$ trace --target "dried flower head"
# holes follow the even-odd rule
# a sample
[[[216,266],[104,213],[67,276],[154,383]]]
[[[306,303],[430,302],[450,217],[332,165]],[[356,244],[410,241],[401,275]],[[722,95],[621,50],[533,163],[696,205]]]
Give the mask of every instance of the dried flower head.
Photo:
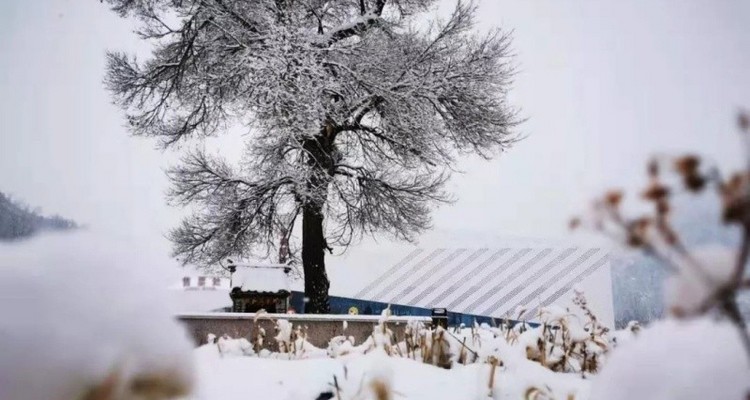
[[[627,224],[626,229],[627,231],[626,244],[631,247],[637,248],[643,246],[646,242],[649,228],[652,224],[652,220],[647,217],[641,217]]]
[[[732,223],[750,221],[750,200],[747,196],[747,185],[750,184],[747,173],[734,173],[728,181],[722,184],[720,192],[722,204],[722,218],[725,223]]]
[[[656,158],[652,158],[649,162],[647,166],[647,169],[649,177],[654,178],[658,177],[659,173],[659,166],[658,161]]]
[[[748,182],[748,175],[741,173],[734,173],[727,182],[722,185],[721,189],[723,194],[739,194],[743,189]]]
[[[573,230],[578,228],[581,224],[581,219],[578,217],[574,217],[570,219],[569,224],[569,229]]]
[[[131,392],[140,398],[149,399],[168,399],[179,398],[189,395],[191,388],[191,383],[181,378],[179,374],[168,371],[162,372],[164,373],[143,375],[135,377],[132,381],[130,387]]]
[[[628,235],[626,243],[629,247],[637,248],[642,246],[647,243],[643,240],[643,238],[633,233],[634,232],[629,232]]]
[[[623,191],[619,190],[611,190],[606,192],[604,198],[604,204],[609,207],[613,208],[617,208],[621,202],[624,196]]]
[[[649,185],[642,193],[642,197],[647,200],[654,201],[658,201],[666,198],[669,194],[669,188],[659,182],[658,180],[654,179]]]
[[[546,392],[539,388],[535,387],[529,387],[524,394],[524,400],[546,400],[551,398]]]
[[[374,398],[378,400],[388,400],[392,399],[392,391],[390,387],[386,382],[381,379],[372,379],[374,380],[370,383],[370,387],[374,395]]]
[[[722,218],[725,223],[742,223],[750,220],[750,199],[742,195],[722,195]]]
[[[656,203],[656,207],[657,215],[662,216],[666,216],[669,212],[671,208],[670,204],[667,198],[659,199]]]
[[[699,156],[687,154],[674,160],[674,166],[676,171],[683,176],[691,175],[697,173],[701,161]]]
[[[658,231],[661,235],[665,242],[670,245],[676,245],[679,241],[678,235],[674,229],[667,223],[666,219],[659,219],[656,225]]]
[[[739,129],[744,132],[747,132],[750,128],[750,116],[744,111],[740,111],[738,115],[737,121]]]
[[[120,384],[120,378],[119,371],[114,371],[109,374],[97,385],[89,389],[81,398],[83,400],[113,400],[117,394],[118,384]]]
[[[643,232],[650,227],[652,223],[652,219],[644,216],[634,221],[634,224],[635,228],[642,232]]]
[[[683,178],[683,183],[686,189],[692,192],[699,192],[703,190],[706,186],[708,180],[703,176],[697,174],[688,175]]]

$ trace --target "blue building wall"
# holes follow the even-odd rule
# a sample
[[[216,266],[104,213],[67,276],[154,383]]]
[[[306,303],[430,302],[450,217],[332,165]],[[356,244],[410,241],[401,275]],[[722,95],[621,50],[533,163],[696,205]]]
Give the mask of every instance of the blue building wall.
[[[380,302],[335,296],[330,296],[330,300],[331,314],[348,314],[351,307],[357,307],[359,315],[380,315],[382,311],[388,307],[388,304]],[[452,326],[463,324],[470,327],[475,321],[480,324],[486,323],[492,326],[496,326],[506,321],[492,317],[452,312],[448,309],[448,323]],[[425,308],[404,305],[390,304],[392,315],[413,316],[431,316],[433,310]],[[297,313],[304,313],[304,293],[293,291],[291,297],[290,305]],[[514,325],[518,321],[509,321]],[[528,324],[532,326],[536,326],[536,324]]]

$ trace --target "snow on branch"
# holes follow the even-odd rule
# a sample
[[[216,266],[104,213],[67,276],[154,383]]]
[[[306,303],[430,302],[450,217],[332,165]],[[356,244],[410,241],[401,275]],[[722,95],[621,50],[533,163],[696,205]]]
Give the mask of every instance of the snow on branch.
[[[238,177],[223,161],[207,156],[202,150],[187,154],[180,165],[169,170],[168,175],[173,185],[168,195],[177,205],[200,204],[203,211],[195,213],[169,234],[175,245],[175,253],[183,256],[183,261],[201,264],[211,264],[231,255],[251,255],[254,247],[267,251],[275,246],[274,242],[287,227],[279,218],[285,204],[292,204],[294,197],[291,190],[294,180],[289,176],[262,177],[252,181]]]
[[[514,143],[515,111],[505,101],[512,71],[509,62],[509,36],[497,30],[483,35],[472,34],[476,8],[472,2],[458,2],[450,17],[423,30],[413,29],[417,16],[436,2],[432,0],[370,0],[341,2],[260,0],[253,2],[234,0],[175,1],[167,0],[107,0],[121,15],[133,16],[152,33],[153,52],[143,62],[121,53],[109,53],[107,85],[126,113],[132,133],[157,138],[164,147],[172,147],[189,139],[218,134],[240,122],[250,128],[241,165],[229,167],[223,160],[194,151],[168,173],[174,187],[168,196],[174,204],[195,206],[193,214],[171,233],[177,254],[198,264],[272,248],[283,232],[291,232],[301,208],[315,208],[313,214],[324,213],[326,246],[345,245],[358,236],[385,230],[407,240],[429,227],[431,207],[451,199],[443,187],[459,156],[472,153],[488,158]]]
[[[338,164],[336,173],[341,179],[337,179],[332,183],[333,201],[329,211],[333,217],[342,222],[332,235],[336,240],[345,245],[350,243],[356,237],[358,232],[387,232],[394,237],[401,239],[412,240],[415,234],[430,227],[430,204],[434,202],[441,203],[450,202],[451,198],[442,188],[448,177],[448,174],[436,174],[424,170],[415,172],[394,168],[379,171],[374,169]]]
[[[341,26],[333,30],[327,34],[327,39],[326,41],[329,46],[337,42],[361,33],[365,31],[369,27],[375,25],[380,19],[380,14],[382,11],[382,5],[379,11],[375,10],[359,17],[347,24]],[[385,0],[378,2],[384,5],[385,4]]]

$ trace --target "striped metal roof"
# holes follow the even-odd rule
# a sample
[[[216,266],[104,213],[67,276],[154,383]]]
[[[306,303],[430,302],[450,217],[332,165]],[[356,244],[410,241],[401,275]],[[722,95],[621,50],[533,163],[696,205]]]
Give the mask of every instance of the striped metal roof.
[[[564,248],[507,248],[454,249],[415,249],[358,292],[354,297],[387,303],[430,308],[443,307],[455,312],[502,317],[521,306],[545,306],[553,303],[594,272],[608,264],[608,253],[605,249],[568,247]],[[536,308],[532,308],[525,316],[535,315]]]

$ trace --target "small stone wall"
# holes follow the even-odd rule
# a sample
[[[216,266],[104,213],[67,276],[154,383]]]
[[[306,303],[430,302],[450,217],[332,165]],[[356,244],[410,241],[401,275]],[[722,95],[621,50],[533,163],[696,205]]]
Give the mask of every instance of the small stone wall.
[[[306,328],[309,342],[317,347],[326,348],[331,337],[340,335],[353,336],[356,344],[360,344],[372,334],[373,328],[378,322],[379,316],[343,315],[281,314],[263,314],[257,321],[258,325],[266,331],[266,337],[264,341],[264,347],[272,351],[278,350],[276,341],[272,338],[276,336],[274,320],[285,319],[292,323],[295,328],[300,325]],[[205,344],[209,333],[221,336],[225,334],[235,338],[244,337],[252,342],[252,335],[256,332],[254,328],[256,315],[252,313],[202,313],[198,314],[181,314],[176,317],[182,322],[197,345]],[[403,338],[406,323],[410,320],[419,320],[429,326],[432,319],[428,317],[390,317],[387,323],[398,339]],[[347,321],[347,327],[344,331],[343,321]]]

